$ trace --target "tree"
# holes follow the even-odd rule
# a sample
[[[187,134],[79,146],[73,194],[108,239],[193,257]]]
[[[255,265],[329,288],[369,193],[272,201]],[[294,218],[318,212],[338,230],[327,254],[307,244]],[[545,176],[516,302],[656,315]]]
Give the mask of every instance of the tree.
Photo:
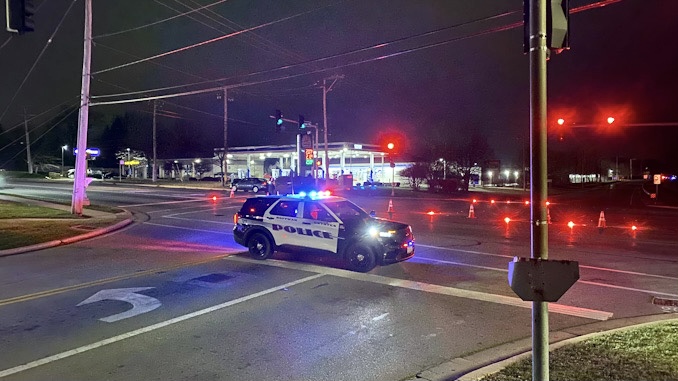
[[[214,165],[210,162],[204,161],[199,161],[201,162],[194,163],[194,169],[198,176],[198,178],[201,178],[204,173],[207,172],[211,171]]]
[[[428,162],[419,161],[409,166],[400,172],[401,176],[407,177],[411,187],[416,190],[419,190],[422,183],[430,177],[431,171],[431,166]]]

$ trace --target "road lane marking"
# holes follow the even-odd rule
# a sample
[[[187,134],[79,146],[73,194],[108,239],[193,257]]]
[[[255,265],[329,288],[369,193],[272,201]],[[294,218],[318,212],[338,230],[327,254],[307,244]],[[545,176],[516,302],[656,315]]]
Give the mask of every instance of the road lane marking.
[[[86,345],[14,367],[0,371],[0,378],[18,373],[57,361],[120,341],[150,332],[197,317],[207,314],[281,290],[319,278],[326,274],[316,274],[304,278],[242,297],[184,315],[122,334],[105,339]]]
[[[205,201],[202,199],[198,199],[195,198],[191,199],[175,201],[167,201],[159,202],[145,203],[139,204],[123,205],[119,205],[118,208],[133,207],[149,206],[164,205],[176,204],[183,203],[198,202]]]
[[[233,250],[224,255],[220,255],[200,260],[184,262],[177,264],[160,268],[156,268],[137,272],[88,282],[34,293],[0,300],[0,306],[27,301],[72,291],[124,280],[130,279],[155,273],[165,272],[185,267],[199,265],[219,260],[236,253],[241,252],[241,250]]]
[[[305,271],[380,284],[439,294],[470,299],[531,309],[532,302],[520,300],[520,298],[461,289],[450,287],[377,275],[373,274],[358,273],[341,269],[337,269],[308,264],[302,264],[270,259],[263,261],[235,256],[231,256],[224,259],[230,260]],[[556,313],[602,321],[607,320],[614,315],[610,312],[602,311],[553,303],[549,303],[549,311]]]
[[[193,218],[178,217],[174,217],[170,215],[166,216],[160,216],[163,218],[173,219],[180,220],[186,220],[190,221],[208,223],[224,225],[233,225],[233,223],[231,222],[212,221],[210,220],[201,220]]]
[[[674,277],[662,275],[623,270],[585,265],[580,264],[579,268],[585,268],[594,270],[618,273],[622,274],[642,276],[671,280],[678,280],[678,277]],[[429,245],[425,245],[417,243],[416,247],[422,247],[441,250],[452,251],[480,255],[497,257],[502,258],[507,258],[512,260],[515,256],[511,256],[468,250],[451,248],[436,246]]]
[[[201,232],[216,234],[232,235],[232,231],[215,231],[185,227],[169,225],[149,222],[143,222],[142,224],[146,225],[150,225],[163,227],[172,228],[183,230],[187,230]],[[245,250],[244,247],[243,250]]]
[[[678,296],[678,295],[664,292],[641,289],[622,286],[604,283],[582,280],[581,279],[576,282],[578,283],[587,284],[602,287],[612,288],[644,293],[655,295],[674,296]],[[427,258],[421,257],[415,257],[412,261],[416,261],[416,260],[432,262],[442,263],[455,265],[469,267],[478,268],[508,273],[508,269],[490,267],[486,266],[475,265],[458,262],[434,259]],[[652,276],[652,274],[648,274],[646,275]]]
[[[645,293],[653,295],[660,295],[674,297],[678,297],[678,294],[674,294],[657,291],[648,290],[629,287],[621,286],[614,285],[590,281],[580,280],[576,283],[582,283],[596,286],[612,288],[638,292]]]

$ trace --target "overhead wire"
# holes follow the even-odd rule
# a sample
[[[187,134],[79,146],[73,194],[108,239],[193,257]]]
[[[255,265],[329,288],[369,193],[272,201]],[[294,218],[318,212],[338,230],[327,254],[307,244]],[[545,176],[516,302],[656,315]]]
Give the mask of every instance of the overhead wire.
[[[181,52],[206,45],[232,37],[255,30],[256,30],[283,22],[312,13],[325,8],[335,5],[336,4],[331,4],[325,6],[302,12],[289,16],[262,24],[242,30],[236,31],[223,36],[221,36],[194,44],[170,51],[159,54],[135,61],[100,70],[92,73],[94,75],[103,73],[134,65]]]
[[[130,32],[143,29],[169,21],[197,12],[203,9],[209,8],[225,2],[229,0],[220,0],[215,2],[187,12],[172,16],[168,18],[149,23],[120,31],[102,34],[93,36],[93,39],[103,38],[118,35]]]
[[[280,66],[275,68],[260,71],[247,74],[228,77],[224,77],[212,80],[172,86],[134,92],[93,96],[92,98],[104,98],[117,97],[171,90],[187,87],[201,85],[218,81],[223,82],[238,78],[245,78],[257,75],[267,74],[298,67],[312,63],[318,63],[359,53],[367,52],[371,50],[384,48],[394,44],[417,38],[428,36],[452,29],[461,27],[480,22],[487,21],[503,17],[517,13],[519,11],[511,11],[502,13],[473,20],[412,35],[403,37],[380,43],[332,55],[287,65]]]
[[[56,122],[47,130],[36,138],[31,142],[33,144],[41,139],[48,133],[52,130],[67,118],[76,111],[78,110],[78,108],[74,108],[67,114],[63,116],[60,120]],[[27,150],[25,146],[20,150],[13,156],[4,162],[0,167],[4,167],[10,162],[14,159],[20,154]],[[0,149],[0,151],[5,149],[19,141],[20,141],[24,138],[20,137],[9,143]],[[35,128],[42,127],[42,123],[40,126]]]
[[[8,104],[2,114],[0,114],[0,122],[2,120],[18,95],[18,94],[32,73],[37,64],[53,40],[53,39],[63,23],[66,17],[77,0],[72,0],[66,11],[57,25],[55,29],[49,38],[27,73],[24,77],[21,83],[10,100]]]
[[[381,48],[390,45],[412,39],[436,34],[447,30],[464,26],[479,22],[495,19],[519,13],[520,11],[510,11],[469,21],[462,23],[392,40],[385,42],[329,56],[314,59],[302,62],[238,76],[224,77],[212,80],[145,90],[125,93],[94,96],[92,98],[103,98],[118,97],[171,90],[210,83],[218,81],[223,82],[239,78],[245,78],[257,75],[268,74],[279,71],[293,68],[311,63],[316,63]],[[315,70],[310,72],[265,80],[239,84],[230,86],[235,88],[250,85],[266,83],[334,70],[393,57],[430,48],[444,45],[454,42],[484,35],[512,29],[523,26],[523,21],[493,28],[465,36],[457,37],[388,54],[351,63]],[[570,14],[601,7],[622,1],[620,0],[602,0],[597,2],[572,9]],[[202,90],[189,91],[176,94],[176,96],[185,96],[218,90],[216,87]],[[170,97],[166,95],[150,97],[154,99],[162,99]],[[93,104],[116,104],[108,102],[97,102]],[[117,103],[130,103],[130,100],[121,100]],[[143,98],[146,100],[151,98]]]

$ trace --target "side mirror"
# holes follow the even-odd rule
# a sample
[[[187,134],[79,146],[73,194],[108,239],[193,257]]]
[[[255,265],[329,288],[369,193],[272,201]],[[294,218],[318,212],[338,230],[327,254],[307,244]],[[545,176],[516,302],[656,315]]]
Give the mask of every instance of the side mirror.
[[[376,211],[372,210],[369,213],[370,217],[375,218],[376,216]]]

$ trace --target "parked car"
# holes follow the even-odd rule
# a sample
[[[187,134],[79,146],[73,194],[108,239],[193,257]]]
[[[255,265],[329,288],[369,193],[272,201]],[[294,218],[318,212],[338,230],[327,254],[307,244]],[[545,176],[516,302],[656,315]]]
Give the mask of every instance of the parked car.
[[[245,178],[239,180],[231,185],[235,187],[235,191],[251,191],[255,193],[262,191],[266,191],[268,186],[267,180],[262,178]]]

